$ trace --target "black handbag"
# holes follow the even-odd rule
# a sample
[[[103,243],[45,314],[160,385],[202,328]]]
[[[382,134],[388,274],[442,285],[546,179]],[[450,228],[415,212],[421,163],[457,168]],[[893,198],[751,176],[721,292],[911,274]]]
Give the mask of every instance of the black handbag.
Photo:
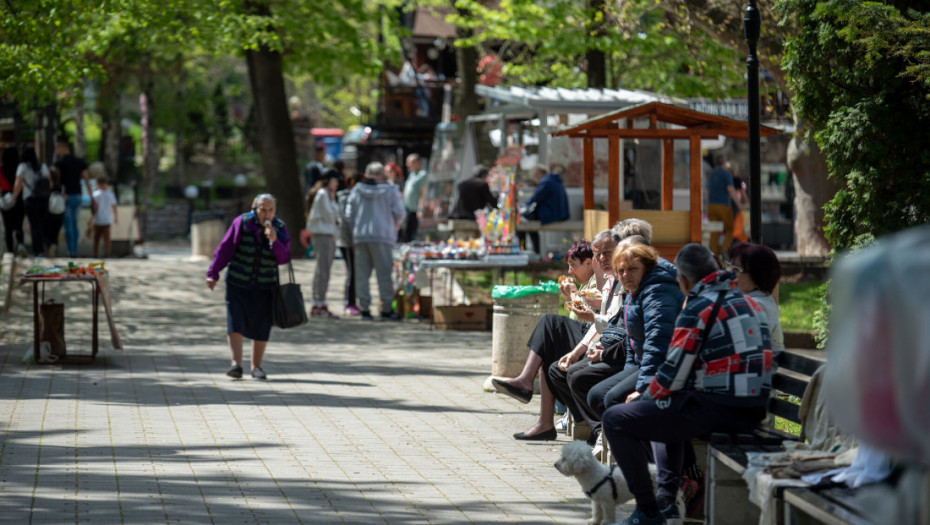
[[[299,284],[295,282],[294,274],[292,263],[288,261],[288,268],[289,282],[280,285],[275,288],[272,317],[274,326],[280,328],[285,329],[299,326],[307,322],[308,318]]]

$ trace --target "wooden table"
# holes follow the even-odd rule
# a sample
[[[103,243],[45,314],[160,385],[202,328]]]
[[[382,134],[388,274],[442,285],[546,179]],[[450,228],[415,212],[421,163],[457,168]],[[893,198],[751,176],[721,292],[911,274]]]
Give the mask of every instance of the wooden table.
[[[21,283],[32,283],[33,295],[34,350],[34,358],[36,363],[40,363],[41,352],[40,354],[39,288],[42,284],[42,294],[44,299],[44,284],[50,282],[61,283],[72,282],[87,283],[91,285],[92,322],[91,355],[74,354],[78,357],[89,357],[93,361],[98,351],[98,322],[99,300],[99,289],[97,276],[92,274],[73,275],[69,274],[56,274],[54,275],[26,275],[21,278]]]

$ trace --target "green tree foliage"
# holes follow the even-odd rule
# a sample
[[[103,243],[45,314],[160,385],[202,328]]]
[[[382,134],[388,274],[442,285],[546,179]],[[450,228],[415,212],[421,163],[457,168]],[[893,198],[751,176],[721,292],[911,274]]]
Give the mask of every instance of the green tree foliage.
[[[842,188],[826,208],[827,219],[826,236],[837,251],[869,242],[875,237],[930,221],[930,151],[927,146],[927,130],[930,126],[930,11],[922,1],[864,2],[856,0],[781,0],[779,9],[800,31],[787,42],[785,64],[794,93],[794,105],[800,117],[810,124],[814,137],[827,159],[830,175],[841,182]]]
[[[729,96],[744,90],[739,55],[731,48],[715,39],[713,35],[682,22],[671,13],[673,9],[649,0],[626,2],[582,2],[575,0],[556,0],[544,3],[533,0],[502,0],[497,8],[490,8],[475,0],[459,0],[456,5],[467,5],[472,17],[453,15],[449,19],[455,26],[476,29],[473,38],[455,43],[459,45],[478,45],[486,51],[496,50],[505,62],[505,75],[515,84],[587,87],[585,53],[593,49],[603,51],[607,62],[607,87],[643,89],[679,96]]]

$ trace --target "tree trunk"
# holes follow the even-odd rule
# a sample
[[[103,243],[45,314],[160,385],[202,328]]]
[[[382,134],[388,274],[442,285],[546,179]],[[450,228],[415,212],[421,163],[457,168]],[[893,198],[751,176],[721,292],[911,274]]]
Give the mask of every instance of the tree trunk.
[[[98,109],[103,125],[102,130],[100,159],[103,160],[105,176],[112,181],[117,180],[119,164],[119,150],[121,131],[120,117],[121,113],[119,94],[120,90],[110,82],[102,85],[98,100]]]
[[[606,87],[606,56],[603,51],[595,49],[590,49],[585,52],[585,59],[587,66],[587,87],[603,89]],[[589,0],[588,6],[591,10],[604,12],[604,0]],[[601,26],[589,28],[599,36],[603,35],[603,22],[600,22]]]
[[[466,117],[480,113],[479,99],[475,93],[478,77],[477,69],[479,58],[477,49],[473,46],[465,47],[456,46],[456,58],[458,73],[458,77],[461,81],[454,98],[453,109],[453,114],[457,116],[460,122],[464,122]],[[458,39],[470,38],[474,32],[470,29],[456,27],[456,35]],[[456,7],[453,0],[450,5],[462,16],[467,17],[473,16],[470,10]]]
[[[86,158],[86,140],[84,124],[84,98],[83,93],[84,85],[79,86],[79,95],[76,97],[74,110],[75,130],[75,135],[73,145],[73,152],[76,157],[82,158]]]
[[[824,205],[832,199],[839,188],[836,182],[829,178],[826,163],[820,150],[813,140],[805,141],[796,136],[790,141],[787,151],[787,163],[795,178],[795,230],[798,256],[828,256],[830,251],[830,246],[824,235]]]
[[[145,87],[144,92],[140,94],[141,126],[141,135],[143,156],[142,171],[142,187],[147,188],[149,195],[154,195],[159,187],[159,173],[158,169],[159,161],[157,148],[158,144],[157,135],[151,119],[154,108],[153,100],[151,96],[152,84],[148,83]]]
[[[287,224],[291,240],[291,253],[299,256],[303,251],[296,235],[304,225],[303,204],[294,135],[286,100],[281,54],[264,48],[246,51],[246,55],[253,101],[256,110],[262,163],[268,191],[277,197],[277,215]]]

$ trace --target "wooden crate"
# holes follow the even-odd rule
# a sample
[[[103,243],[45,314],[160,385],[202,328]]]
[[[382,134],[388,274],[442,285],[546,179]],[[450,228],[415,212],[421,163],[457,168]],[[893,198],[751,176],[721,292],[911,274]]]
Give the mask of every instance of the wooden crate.
[[[489,309],[489,305],[483,304],[476,305],[433,306],[433,322],[435,327],[439,329],[482,331],[488,329]]]

